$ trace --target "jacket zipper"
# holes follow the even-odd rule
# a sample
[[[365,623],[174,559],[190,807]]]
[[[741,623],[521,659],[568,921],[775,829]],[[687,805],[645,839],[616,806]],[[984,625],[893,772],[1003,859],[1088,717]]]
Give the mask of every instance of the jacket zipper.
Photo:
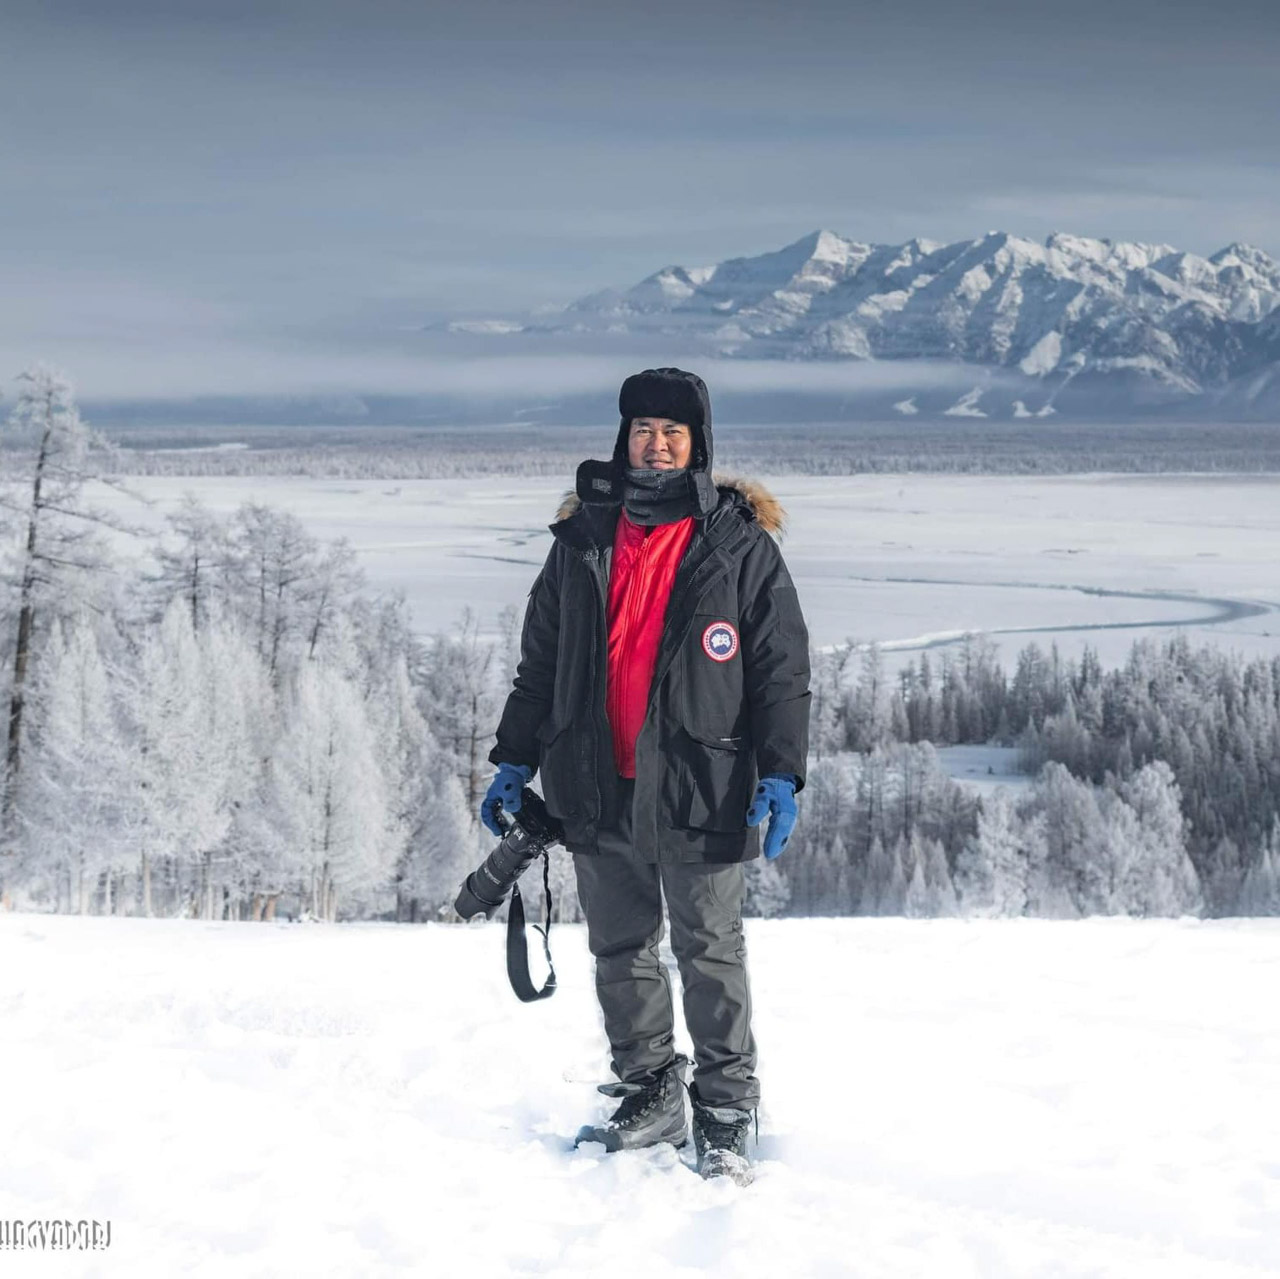
[[[604,740],[611,745],[612,739],[606,710],[607,688],[607,672],[602,676],[607,664],[607,592],[605,584],[607,574],[604,567],[605,553],[604,549],[597,549],[589,556],[590,572],[596,590],[598,606],[592,632],[592,674],[597,694],[593,708],[593,715],[604,718],[606,731]],[[593,759],[592,780],[596,797],[596,811],[594,820],[598,824],[603,815],[603,802],[599,781],[599,757]],[[601,634],[605,637],[604,649],[605,661],[601,660]]]

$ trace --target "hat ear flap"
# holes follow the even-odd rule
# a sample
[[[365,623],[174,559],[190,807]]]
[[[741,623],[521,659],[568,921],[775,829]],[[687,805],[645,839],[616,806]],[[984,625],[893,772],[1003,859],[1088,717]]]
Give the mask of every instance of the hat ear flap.
[[[616,463],[587,459],[580,464],[575,475],[575,492],[583,503],[594,503],[613,504],[622,500],[622,483]]]
[[[701,425],[697,425],[692,428],[693,435],[691,464],[694,469],[701,470],[707,470],[708,461],[705,428]]]

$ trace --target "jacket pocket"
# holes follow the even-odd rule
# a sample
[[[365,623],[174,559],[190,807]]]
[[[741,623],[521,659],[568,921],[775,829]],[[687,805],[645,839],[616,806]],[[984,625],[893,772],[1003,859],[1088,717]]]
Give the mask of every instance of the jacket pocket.
[[[552,817],[563,819],[578,816],[580,809],[578,798],[581,789],[576,783],[576,760],[573,748],[574,738],[567,724],[556,726],[549,720],[538,729],[539,749],[539,773],[543,798]]]
[[[746,829],[745,816],[755,781],[753,755],[746,735],[730,738],[692,733],[686,728],[682,745],[687,783],[681,798],[680,822],[687,828],[730,833]]]

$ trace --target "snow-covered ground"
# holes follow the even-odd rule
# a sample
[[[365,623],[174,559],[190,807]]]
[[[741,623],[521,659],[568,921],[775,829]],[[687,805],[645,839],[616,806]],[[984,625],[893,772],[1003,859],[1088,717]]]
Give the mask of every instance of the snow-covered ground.
[[[1014,747],[1003,747],[991,744],[973,745],[964,744],[937,747],[938,764],[952,779],[983,795],[1003,787],[1014,793],[1031,788],[1034,778],[1018,769],[1018,750]]]
[[[607,1156],[568,1142],[580,1122],[608,1106],[591,1086],[608,1075],[582,932],[574,926],[552,930],[561,990],[547,1003],[522,1007],[506,988],[498,926],[268,925],[0,914],[0,961],[8,977],[0,997],[0,1089],[5,1101],[0,1217],[111,1220],[111,1249],[97,1254],[4,1253],[5,1276],[490,1276],[851,1276],[872,1279],[1256,1278],[1280,1272],[1280,921],[748,921],[762,1088],[759,1179],[750,1189],[700,1181],[673,1149]]]
[[[866,475],[839,477],[760,477],[782,500],[792,519],[784,548],[817,644],[879,640],[891,667],[971,630],[991,632],[1006,664],[1031,640],[1077,657],[1087,642],[1098,650],[1104,667],[1122,663],[1135,637],[1162,640],[1182,629],[1193,644],[1210,642],[1251,655],[1280,653],[1280,592],[1275,579],[1276,548],[1280,545],[1280,475],[1083,475],[1040,477],[920,475]],[[393,481],[209,478],[133,478],[129,482],[157,503],[150,512],[108,491],[94,495],[132,519],[159,528],[188,488],[216,511],[228,513],[249,497],[290,511],[320,538],[348,537],[375,586],[404,588],[420,630],[448,626],[471,604],[489,626],[504,604],[522,605],[549,543],[548,525],[570,480],[553,478]]]

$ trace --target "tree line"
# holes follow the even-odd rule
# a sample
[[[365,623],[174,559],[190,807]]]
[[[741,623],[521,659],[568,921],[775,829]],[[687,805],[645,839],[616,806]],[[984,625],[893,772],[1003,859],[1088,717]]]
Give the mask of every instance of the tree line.
[[[941,838],[961,909],[978,911],[991,892],[1013,913],[1270,914],[1280,911],[1280,657],[1250,659],[1207,645],[1195,648],[1179,633],[1161,644],[1144,637],[1133,644],[1123,667],[1104,672],[1095,651],[1087,646],[1078,661],[1031,643],[1020,651],[1008,676],[989,637],[968,636],[936,665],[927,652],[889,679],[877,646],[846,643],[814,656],[812,744],[820,780],[825,758],[860,775],[878,753],[887,753],[904,797],[920,790],[900,752],[911,748],[993,743],[1015,750],[1032,787],[978,802],[963,836],[947,821],[940,835],[922,826],[921,839]],[[880,853],[873,853],[874,836],[899,845],[902,877],[910,883],[918,858],[909,851],[912,828],[872,830],[864,823],[835,855],[824,845],[813,854],[834,863],[849,857],[848,876],[860,883]],[[855,909],[871,910],[873,901],[855,894]]]
[[[1199,424],[1156,420],[1122,423],[1040,420],[1029,423],[959,418],[799,423],[784,404],[776,424],[727,427],[716,440],[719,465],[733,471],[805,475],[903,474],[1014,475],[1189,472],[1234,474],[1280,471],[1280,422],[1217,423],[1210,430]],[[110,430],[117,446],[109,466],[115,475],[220,476],[302,476],[367,480],[436,479],[484,475],[569,476],[585,454],[609,451],[617,425],[606,414],[597,425],[561,425],[544,408],[533,416],[462,427],[441,422],[394,426],[351,418],[348,424],[254,425],[195,424],[181,430],[116,417]],[[0,472],[12,464],[0,447]],[[529,421],[537,421],[536,441],[529,436]]]

